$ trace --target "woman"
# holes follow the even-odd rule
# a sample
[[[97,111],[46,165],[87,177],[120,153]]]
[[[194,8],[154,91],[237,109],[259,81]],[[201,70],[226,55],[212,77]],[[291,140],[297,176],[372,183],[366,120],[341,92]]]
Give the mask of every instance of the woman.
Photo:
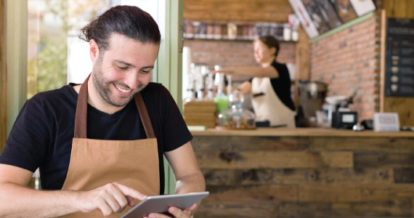
[[[237,88],[244,94],[252,93],[252,103],[256,116],[256,120],[260,122],[270,121],[270,126],[286,126],[290,128],[295,128],[295,107],[291,97],[291,82],[288,70],[285,64],[278,63],[276,60],[280,47],[278,40],[272,36],[262,36],[254,41],[254,55],[256,62],[260,64],[260,66],[237,66],[224,68],[219,71],[230,75],[243,75],[253,77],[242,84]]]

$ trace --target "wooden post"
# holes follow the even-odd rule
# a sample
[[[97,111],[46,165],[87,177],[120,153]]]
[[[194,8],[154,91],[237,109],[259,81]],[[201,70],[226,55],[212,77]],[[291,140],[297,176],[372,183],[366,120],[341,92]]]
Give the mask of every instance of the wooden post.
[[[385,88],[385,55],[386,27],[386,14],[385,10],[381,10],[380,30],[380,112],[384,112],[384,106]]]
[[[299,35],[299,39],[297,44],[296,47],[296,68],[295,77],[294,98],[294,102],[297,107],[299,104],[299,80],[310,80],[310,45],[309,38],[306,33],[304,29],[300,26],[299,25],[298,31]]]

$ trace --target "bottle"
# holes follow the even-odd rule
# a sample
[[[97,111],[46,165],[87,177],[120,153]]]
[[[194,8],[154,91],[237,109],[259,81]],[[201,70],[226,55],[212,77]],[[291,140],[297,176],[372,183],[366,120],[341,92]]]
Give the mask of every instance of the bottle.
[[[216,73],[215,83],[217,86],[217,93],[214,99],[215,103],[216,101],[217,112],[220,113],[227,111],[229,101],[227,95],[223,92],[224,88],[224,74],[220,73]],[[216,72],[220,70],[220,68],[217,64],[215,67]]]
[[[206,79],[206,83],[205,87],[207,88],[207,98],[205,99],[209,100],[213,100],[214,98],[214,92],[213,94],[214,87],[213,76],[212,74],[208,74]]]
[[[194,72],[196,67],[194,63],[192,63],[190,69],[191,67],[190,71],[186,77],[187,81],[186,82],[187,86],[185,90],[184,97],[184,102],[187,102],[195,100],[195,87]]]

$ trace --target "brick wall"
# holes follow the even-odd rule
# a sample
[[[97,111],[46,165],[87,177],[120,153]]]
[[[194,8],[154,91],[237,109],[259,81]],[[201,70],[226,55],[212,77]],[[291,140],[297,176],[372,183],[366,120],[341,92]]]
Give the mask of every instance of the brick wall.
[[[183,45],[191,48],[191,61],[194,63],[203,63],[208,65],[213,66],[217,64],[222,66],[239,65],[256,65],[256,63],[253,54],[253,45],[251,41],[245,41],[203,40],[192,40],[186,39]],[[295,43],[291,42],[287,42],[285,43],[281,43],[281,47],[278,60],[283,63],[295,63],[295,51],[296,47]]]
[[[359,112],[359,120],[366,119],[372,119],[375,111],[378,111],[379,103],[379,46],[379,41],[377,28],[376,17],[372,16],[371,18],[342,31],[334,34],[311,44],[311,57],[310,76],[312,81],[322,81],[328,84],[328,96],[339,95],[351,96],[354,92],[356,95],[352,108]]]

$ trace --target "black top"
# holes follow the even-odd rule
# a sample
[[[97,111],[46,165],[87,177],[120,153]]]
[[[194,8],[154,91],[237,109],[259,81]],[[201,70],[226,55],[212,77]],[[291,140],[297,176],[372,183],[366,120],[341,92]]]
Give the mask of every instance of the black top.
[[[5,148],[0,157],[0,163],[12,165],[33,171],[40,166],[42,188],[48,190],[57,190],[62,188],[68,169],[74,132],[74,119],[78,94],[73,89],[71,84],[58,89],[37,94],[25,103],[19,114],[7,140]],[[151,83],[141,92],[149,114],[158,143],[160,180],[160,194],[164,189],[164,176],[163,153],[177,148],[191,140],[192,136],[188,129],[176,104],[167,89],[158,83]],[[144,130],[134,101],[132,100],[125,108],[113,114],[108,114],[88,105],[87,138],[94,139],[119,140],[130,140],[146,138]]]
[[[279,75],[279,77],[275,78],[270,78],[270,81],[274,91],[284,105],[293,111],[295,110],[295,107],[293,101],[291,97],[291,81],[288,69],[286,65],[275,61],[274,61],[270,64],[275,68]],[[252,78],[248,81],[252,82]]]

